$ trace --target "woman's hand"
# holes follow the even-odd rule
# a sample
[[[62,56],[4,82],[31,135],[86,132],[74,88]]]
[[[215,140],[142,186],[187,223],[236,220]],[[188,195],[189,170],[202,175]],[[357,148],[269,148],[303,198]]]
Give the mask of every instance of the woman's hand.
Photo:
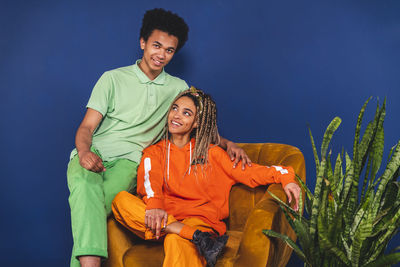
[[[161,227],[166,227],[168,216],[167,212],[165,210],[161,209],[149,209],[151,210],[146,210],[145,217],[145,223],[146,227],[150,228],[152,232],[156,235],[156,239],[159,239],[161,231]],[[162,222],[164,219],[163,226],[161,226]]]
[[[284,191],[286,194],[288,198],[289,203],[293,202],[292,201],[292,194],[296,202],[295,203],[294,207],[293,207],[295,211],[298,211],[299,209],[298,202],[299,204],[299,198],[301,191],[301,190],[297,183],[289,183],[284,187]]]

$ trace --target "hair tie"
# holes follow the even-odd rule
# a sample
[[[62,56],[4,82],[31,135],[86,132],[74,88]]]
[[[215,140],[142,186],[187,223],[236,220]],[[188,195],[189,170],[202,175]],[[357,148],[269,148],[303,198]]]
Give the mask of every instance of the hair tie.
[[[199,107],[199,114],[201,114],[203,110],[203,100],[202,98],[195,87],[193,86],[191,86],[189,90],[190,90],[190,93],[198,99]]]

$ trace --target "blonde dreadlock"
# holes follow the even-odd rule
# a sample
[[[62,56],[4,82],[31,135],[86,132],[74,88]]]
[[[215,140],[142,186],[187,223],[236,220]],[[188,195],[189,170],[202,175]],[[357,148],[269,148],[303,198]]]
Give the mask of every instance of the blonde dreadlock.
[[[199,90],[192,86],[189,90],[184,91],[175,98],[173,102],[174,103],[180,98],[186,96],[193,100],[197,110],[196,117],[198,126],[191,132],[191,137],[195,137],[195,147],[193,153],[192,161],[189,165],[194,165],[195,172],[197,169],[197,164],[200,164],[202,168],[208,163],[208,153],[209,145],[212,144],[219,145],[220,141],[217,125],[217,111],[215,102],[212,99],[210,95],[204,93],[203,91]],[[169,139],[168,128],[168,121],[165,130],[165,138],[166,146]],[[172,104],[168,113],[168,115],[172,108]]]

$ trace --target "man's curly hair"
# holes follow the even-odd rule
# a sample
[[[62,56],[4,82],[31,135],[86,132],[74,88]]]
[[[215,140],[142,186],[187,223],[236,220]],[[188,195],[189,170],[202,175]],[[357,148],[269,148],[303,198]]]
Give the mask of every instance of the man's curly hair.
[[[146,11],[142,21],[142,26],[140,32],[140,37],[147,41],[149,37],[152,33],[156,29],[167,33],[174,36],[178,38],[178,43],[176,51],[179,51],[184,45],[188,38],[188,33],[189,29],[187,25],[183,19],[176,14],[172,13],[171,11],[167,11],[161,8],[156,8],[151,10]]]

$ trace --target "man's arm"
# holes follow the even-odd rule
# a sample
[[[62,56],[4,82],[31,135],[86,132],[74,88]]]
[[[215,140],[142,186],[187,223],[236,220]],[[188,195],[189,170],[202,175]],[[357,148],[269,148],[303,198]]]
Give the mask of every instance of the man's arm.
[[[92,136],[94,131],[97,127],[101,121],[103,117],[101,113],[93,109],[88,108],[84,117],[77,131],[75,139],[75,143],[79,158],[80,165],[84,168],[90,171],[95,172],[101,172],[105,171],[104,165],[102,163],[102,159],[90,150],[92,142]]]
[[[226,139],[220,136],[220,142],[219,146],[225,150],[228,154],[232,162],[233,161],[234,161],[233,168],[235,168],[236,167],[240,160],[242,160],[242,167],[243,171],[245,169],[245,165],[251,166],[251,161],[250,159],[244,150],[238,146],[233,142]]]

